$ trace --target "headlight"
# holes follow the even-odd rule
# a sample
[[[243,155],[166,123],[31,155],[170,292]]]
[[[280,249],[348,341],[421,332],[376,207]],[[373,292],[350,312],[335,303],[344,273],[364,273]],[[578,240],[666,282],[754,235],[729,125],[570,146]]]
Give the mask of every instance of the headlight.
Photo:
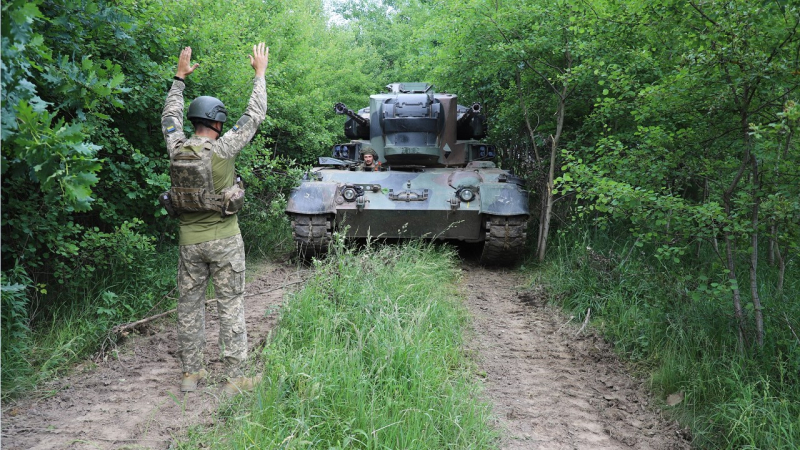
[[[355,200],[358,195],[357,191],[352,187],[347,187],[343,189],[342,194],[343,197],[346,201],[351,202]]]
[[[458,193],[459,198],[464,202],[469,202],[475,199],[475,193],[470,189],[463,188],[465,189],[461,189]]]

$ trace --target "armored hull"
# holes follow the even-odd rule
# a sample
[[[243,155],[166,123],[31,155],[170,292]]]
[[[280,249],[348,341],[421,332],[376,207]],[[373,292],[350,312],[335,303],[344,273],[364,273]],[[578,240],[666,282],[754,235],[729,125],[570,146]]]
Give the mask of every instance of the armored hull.
[[[481,262],[487,265],[512,265],[521,258],[525,241],[528,215],[528,193],[521,180],[492,163],[493,147],[473,139],[457,139],[456,119],[469,113],[465,107],[459,115],[454,96],[447,94],[447,101],[439,102],[440,98],[431,94],[429,105],[444,103],[451,113],[428,118],[421,126],[429,136],[386,136],[386,114],[381,110],[391,96],[372,96],[371,108],[360,110],[361,123],[348,123],[352,131],[361,125],[363,135],[354,131],[351,136],[364,138],[335,146],[334,158],[321,158],[321,162],[331,164],[313,170],[290,195],[286,211],[292,219],[293,232],[300,254],[307,258],[325,253],[334,229],[353,238],[427,238],[483,243]],[[365,170],[358,160],[367,147],[378,156],[379,169]],[[415,121],[407,116],[404,121],[389,125],[389,129],[402,128],[404,132],[413,133]],[[397,101],[393,108],[400,109],[405,105]],[[411,144],[401,148],[398,143]],[[373,127],[378,121],[383,127]]]

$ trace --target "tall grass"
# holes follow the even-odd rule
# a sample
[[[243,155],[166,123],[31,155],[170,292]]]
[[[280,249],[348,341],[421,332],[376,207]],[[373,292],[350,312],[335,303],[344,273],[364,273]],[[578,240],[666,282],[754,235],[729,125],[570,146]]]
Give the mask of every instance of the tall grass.
[[[2,355],[2,397],[4,401],[37,388],[42,382],[65,373],[69,368],[100,349],[111,327],[174,307],[175,301],[164,296],[175,287],[177,249],[171,248],[161,252],[155,252],[136,261],[136,266],[119,265],[110,270],[95,273],[91,283],[78,292],[72,291],[58,294],[56,305],[31,324],[28,320],[26,285],[30,289],[30,279],[3,279],[3,306],[19,305],[19,316],[3,326]],[[15,291],[7,289],[9,285],[20,287]],[[21,273],[15,276],[25,278]]]
[[[615,241],[604,235],[562,235],[554,249],[555,256],[530,275],[532,279],[545,284],[561,305],[583,319],[590,307],[592,322],[613,344],[620,354],[634,363],[664,400],[671,393],[684,392],[684,401],[675,407],[667,407],[675,417],[691,428],[698,448],[729,449],[797,449],[800,445],[800,343],[791,330],[797,330],[800,306],[797,300],[800,279],[797,265],[788,268],[783,298],[774,293],[775,269],[764,264],[759,274],[767,324],[767,339],[762,349],[752,345],[743,352],[738,350],[730,291],[709,289],[706,285],[720,275],[714,263],[701,263],[712,259],[689,261],[682,265],[668,264],[650,257],[648,251],[632,250],[629,243]],[[744,272],[739,280],[748,280]]]
[[[489,407],[477,400],[472,365],[462,352],[462,335],[469,316],[459,301],[454,283],[458,277],[451,253],[420,245],[411,245],[366,249],[357,254],[341,249],[317,265],[314,278],[288,301],[272,339],[259,358],[257,370],[263,371],[264,383],[251,395],[236,399],[221,413],[228,419],[211,430],[196,430],[179,448],[268,448],[381,449],[492,448],[497,439],[489,424]]]

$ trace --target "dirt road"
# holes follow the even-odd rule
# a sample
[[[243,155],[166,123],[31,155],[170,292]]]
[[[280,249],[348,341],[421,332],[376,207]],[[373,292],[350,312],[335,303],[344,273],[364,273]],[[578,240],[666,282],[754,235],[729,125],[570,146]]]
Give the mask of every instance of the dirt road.
[[[502,449],[677,449],[690,448],[679,436],[678,429],[650,409],[650,401],[640,383],[628,376],[606,343],[585,331],[580,332],[558,311],[546,306],[543,290],[522,291],[520,277],[504,272],[487,270],[465,262],[463,284],[467,304],[475,319],[469,342],[483,373],[486,399],[493,403],[498,425],[503,431]],[[98,363],[88,363],[70,376],[51,383],[52,396],[36,399],[24,399],[2,407],[2,449],[166,449],[190,427],[213,422],[218,401],[215,383],[220,381],[221,367],[216,346],[216,322],[213,308],[208,307],[209,325],[207,356],[212,375],[210,386],[190,395],[181,395],[178,389],[179,375],[174,319],[152,323],[105,355]],[[300,275],[292,266],[274,266],[248,285],[246,303],[248,331],[252,348],[263,344],[273,327],[286,291],[274,288],[298,279]]]
[[[55,392],[53,396],[32,400],[23,400],[3,407],[1,446],[4,450],[99,449],[168,449],[174,438],[183,435],[189,426],[209,424],[215,419],[215,412],[219,403],[217,385],[221,380],[222,366],[217,345],[218,325],[215,307],[208,306],[206,311],[207,327],[206,357],[210,374],[210,383],[198,392],[182,396],[179,389],[180,373],[174,317],[153,322],[127,338],[114,349],[110,349],[99,362],[88,362],[75,373],[43,388]],[[284,298],[285,290],[275,288],[297,280],[300,276],[293,266],[274,266],[264,268],[261,276],[247,285],[245,303],[249,345],[251,349],[262,345],[276,322],[279,308]]]
[[[569,450],[574,449],[598,450],[627,449],[658,450],[691,448],[676,425],[667,421],[651,408],[651,399],[640,383],[628,375],[608,344],[556,309],[546,305],[545,291],[540,287],[522,290],[523,280],[513,273],[464,265],[464,288],[467,304],[474,318],[471,346],[485,375],[485,395],[493,405],[498,424],[505,431],[501,448],[506,450],[527,449]]]

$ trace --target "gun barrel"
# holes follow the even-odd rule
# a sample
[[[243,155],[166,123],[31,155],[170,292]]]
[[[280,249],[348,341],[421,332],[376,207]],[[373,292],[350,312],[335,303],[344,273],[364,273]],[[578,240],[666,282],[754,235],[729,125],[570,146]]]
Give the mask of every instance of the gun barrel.
[[[347,106],[340,102],[334,105],[334,109],[337,114],[341,114],[346,115],[354,120],[358,124],[362,126],[369,126],[370,122],[369,119],[365,119],[346,107]]]
[[[471,105],[467,110],[456,122],[460,125],[466,123],[468,123],[470,119],[480,113],[481,109],[481,104],[476,102]]]

